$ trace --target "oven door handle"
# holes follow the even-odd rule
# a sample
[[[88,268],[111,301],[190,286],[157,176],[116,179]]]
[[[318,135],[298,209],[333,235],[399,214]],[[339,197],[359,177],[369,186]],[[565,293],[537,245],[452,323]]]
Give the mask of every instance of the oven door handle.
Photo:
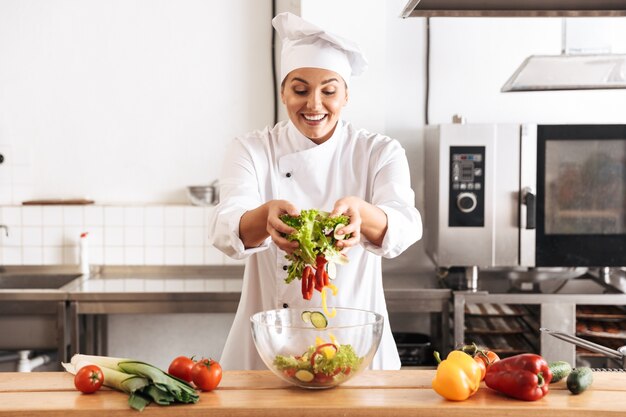
[[[523,195],[522,202],[527,206],[526,215],[526,229],[536,229],[536,196],[533,191],[530,187],[523,188]]]

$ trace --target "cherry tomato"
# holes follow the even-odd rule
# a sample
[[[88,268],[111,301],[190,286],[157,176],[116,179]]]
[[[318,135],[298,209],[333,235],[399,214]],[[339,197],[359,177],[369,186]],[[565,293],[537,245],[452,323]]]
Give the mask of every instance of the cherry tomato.
[[[500,360],[499,356],[494,352],[493,351],[485,350],[480,350],[474,355],[475,359],[479,359],[483,361],[485,365],[486,370],[487,369],[496,362]]]
[[[102,385],[104,381],[103,371],[96,365],[86,365],[78,370],[74,378],[74,383],[76,388],[83,393],[89,394],[94,392],[98,390]]]
[[[482,357],[477,356],[473,358],[479,366],[481,371],[481,381],[484,380],[486,373],[487,366],[485,362]]]
[[[191,372],[193,381],[196,386],[203,391],[210,391],[216,388],[220,383],[222,376],[222,370],[221,366],[218,362],[211,359],[202,359],[194,365]]]
[[[470,345],[461,346],[458,350],[462,351],[473,357],[479,365],[481,369],[481,374],[483,379],[484,379],[486,372],[492,364],[500,360],[499,356],[495,352],[491,351],[484,347],[480,347],[474,343]]]
[[[168,373],[176,377],[188,382],[192,382],[192,369],[196,363],[191,358],[184,356],[179,356],[174,359],[169,366]]]

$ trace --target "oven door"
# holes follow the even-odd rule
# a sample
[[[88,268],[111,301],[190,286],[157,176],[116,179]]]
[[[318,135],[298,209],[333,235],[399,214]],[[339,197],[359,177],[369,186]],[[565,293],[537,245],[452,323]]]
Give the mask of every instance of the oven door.
[[[522,205],[525,215],[520,222],[522,236],[531,236],[533,230],[528,223],[534,223],[535,243],[534,266],[562,266],[567,267],[582,266],[597,267],[626,265],[626,125],[537,125],[536,130],[536,198],[530,197],[529,204]],[[532,262],[531,252],[527,252],[526,262]],[[536,208],[536,217],[532,217],[532,208]],[[522,203],[525,195],[522,185]]]

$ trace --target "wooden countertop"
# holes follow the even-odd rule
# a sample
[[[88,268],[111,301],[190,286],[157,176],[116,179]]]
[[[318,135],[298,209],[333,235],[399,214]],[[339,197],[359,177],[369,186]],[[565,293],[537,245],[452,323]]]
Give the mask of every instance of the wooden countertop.
[[[576,396],[569,393],[563,381],[552,385],[550,393],[540,401],[526,402],[504,397],[483,386],[476,395],[463,402],[452,402],[444,400],[431,389],[430,383],[435,370],[403,370],[399,371],[366,371],[340,387],[324,390],[306,390],[289,386],[268,371],[235,371],[225,372],[219,388],[212,392],[202,393],[197,404],[167,406],[149,405],[140,415],[195,416],[278,416],[328,417],[337,415],[366,417],[409,416],[471,417],[548,415],[552,417],[571,417],[598,414],[605,416],[626,416],[626,372],[595,372],[593,385],[585,392]],[[49,373],[0,373],[0,416],[17,415],[56,417],[66,417],[75,415],[99,417],[106,416],[139,416],[138,412],[127,407],[127,394],[105,389],[91,395],[84,395],[74,389],[72,377],[69,373],[53,372]]]

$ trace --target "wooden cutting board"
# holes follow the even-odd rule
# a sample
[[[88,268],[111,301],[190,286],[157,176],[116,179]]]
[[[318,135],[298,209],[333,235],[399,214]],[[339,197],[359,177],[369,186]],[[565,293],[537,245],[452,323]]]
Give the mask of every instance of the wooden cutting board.
[[[35,200],[25,201],[21,203],[24,205],[85,205],[94,204],[94,200],[82,199],[43,199],[41,200]]]
[[[325,390],[306,390],[289,386],[268,371],[226,371],[220,385],[215,391],[200,393],[200,401],[196,404],[161,406],[151,404],[143,411],[142,416],[221,417],[231,416],[280,417],[298,416],[309,417],[401,417],[405,416],[426,417],[514,417],[547,416],[553,417],[626,416],[626,372],[595,372],[593,385],[580,395],[571,395],[562,381],[550,386],[550,393],[540,401],[528,402],[510,399],[482,385],[476,395],[463,402],[446,401],[433,391],[430,385],[435,370],[404,370],[400,371],[367,371],[337,388]],[[27,415],[33,417],[68,417],[75,416],[98,417],[113,415],[119,417],[139,417],[138,412],[130,409],[127,403],[128,395],[107,388],[90,395],[79,394],[73,387],[73,378],[70,374],[58,372],[0,373],[0,416]]]

